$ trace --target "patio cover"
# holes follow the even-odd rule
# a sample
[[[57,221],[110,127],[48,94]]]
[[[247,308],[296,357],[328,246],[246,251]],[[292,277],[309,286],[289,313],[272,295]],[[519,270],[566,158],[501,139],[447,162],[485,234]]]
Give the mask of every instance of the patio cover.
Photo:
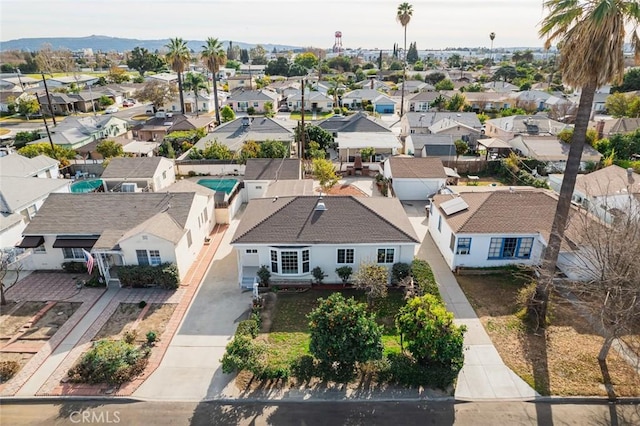
[[[23,238],[23,240],[15,247],[24,248],[33,248],[38,247],[44,243],[44,237],[42,236],[27,236]]]
[[[501,149],[510,149],[513,147],[506,142],[498,138],[491,138],[489,139],[480,139],[476,142],[481,145],[485,146],[486,148]]]

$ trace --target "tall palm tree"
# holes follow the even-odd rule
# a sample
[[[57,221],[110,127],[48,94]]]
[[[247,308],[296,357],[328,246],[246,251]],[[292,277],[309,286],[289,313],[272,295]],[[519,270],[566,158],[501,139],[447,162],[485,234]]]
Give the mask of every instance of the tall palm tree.
[[[404,30],[404,42],[403,65],[403,81],[401,95],[401,99],[400,114],[402,117],[404,110],[404,96],[406,81],[406,41],[407,27],[412,17],[413,11],[412,5],[406,2],[405,2],[398,5],[396,19],[402,26]]]
[[[184,100],[182,84],[182,74],[189,65],[191,57],[189,48],[187,47],[187,43],[181,38],[175,37],[177,38],[170,38],[168,44],[164,46],[169,50],[166,55],[166,59],[169,65],[178,75],[178,85],[182,115],[185,113]]]
[[[620,82],[624,72],[623,47],[625,36],[625,26],[632,29],[631,41],[635,48],[636,61],[640,61],[640,41],[637,30],[640,19],[640,3],[636,0],[547,0],[544,4],[549,11],[548,15],[543,20],[539,34],[547,39],[545,45],[548,49],[553,41],[561,42],[559,67],[565,82],[571,86],[582,89],[569,153],[556,211],[547,247],[544,254],[541,275],[538,280],[535,293],[528,307],[527,313],[532,322],[539,327],[544,328],[547,315],[549,293],[553,280],[560,248],[568,218],[572,196],[584,146],[595,90],[605,84]]]
[[[185,75],[184,88],[186,90],[192,90],[194,94],[196,115],[199,116],[197,100],[198,94],[201,90],[205,90],[209,94],[209,88],[207,84],[206,79],[202,74],[189,72]]]
[[[220,117],[217,88],[217,77],[216,75],[220,68],[220,66],[226,63],[226,53],[223,48],[221,42],[216,38],[209,37],[206,41],[206,44],[202,46],[203,50],[201,54],[201,58],[207,68],[212,74],[215,109],[216,120],[219,125],[221,122]]]

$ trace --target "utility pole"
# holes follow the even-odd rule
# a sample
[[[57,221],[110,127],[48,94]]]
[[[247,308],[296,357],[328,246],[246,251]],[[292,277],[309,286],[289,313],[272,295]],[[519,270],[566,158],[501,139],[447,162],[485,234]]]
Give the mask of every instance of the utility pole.
[[[304,158],[305,141],[306,137],[305,125],[304,121],[305,115],[305,104],[304,100],[305,86],[305,80],[304,77],[301,81],[301,103],[302,101],[301,110],[301,124],[300,143],[299,156],[302,161]]]
[[[52,150],[52,154],[55,159],[55,148],[54,144],[52,140],[51,134],[49,129],[47,120],[42,108],[42,105],[40,101],[39,96],[37,92],[35,92],[36,99],[38,103],[40,112],[42,116],[47,134],[50,144]]]
[[[52,114],[52,118],[54,126],[57,126],[57,124],[54,112],[52,106],[52,104],[45,77],[43,71],[41,71],[42,78],[45,90],[48,103],[48,107],[51,114]]]

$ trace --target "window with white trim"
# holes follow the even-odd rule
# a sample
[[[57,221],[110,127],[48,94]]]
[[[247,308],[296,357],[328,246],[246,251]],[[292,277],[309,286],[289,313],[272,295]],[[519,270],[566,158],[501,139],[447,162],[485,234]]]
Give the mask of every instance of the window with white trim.
[[[471,238],[467,237],[460,237],[459,239],[458,237],[457,245],[456,254],[462,255],[466,255],[470,254]]]
[[[271,270],[272,273],[283,275],[295,275],[306,274],[310,272],[310,250],[307,248],[277,248],[270,250]]]
[[[136,250],[136,254],[138,263],[138,265],[144,266],[142,265],[149,265],[149,261],[148,257],[147,252],[146,250]]]
[[[257,254],[257,249],[246,249],[245,252],[247,254]]]
[[[354,262],[354,258],[355,250],[351,248],[347,249],[337,249],[337,263],[340,264],[353,264]]]
[[[380,264],[390,264],[394,263],[395,249],[391,248],[382,248],[377,250],[377,263]]]
[[[34,247],[32,252],[35,254],[46,254],[46,249],[44,244],[41,245],[37,247]]]
[[[64,247],[66,248],[62,248],[65,260],[66,259],[84,259],[84,254],[83,256],[82,248],[68,248]]]

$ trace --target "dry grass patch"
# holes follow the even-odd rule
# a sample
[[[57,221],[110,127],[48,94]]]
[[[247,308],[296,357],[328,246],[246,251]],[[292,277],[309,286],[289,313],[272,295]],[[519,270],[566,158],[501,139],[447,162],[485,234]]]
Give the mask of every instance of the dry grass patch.
[[[142,310],[137,304],[129,303],[120,303],[116,310],[107,321],[93,339],[94,340],[99,340],[105,338],[118,339],[122,337],[125,332],[129,330]]]
[[[51,338],[58,330],[75,312],[83,303],[78,302],[57,302],[54,306],[45,313],[21,338],[30,340],[47,339]]]
[[[517,313],[516,296],[524,281],[508,273],[491,275],[473,276],[457,276],[458,281],[479,317],[506,365],[543,395],[556,395],[607,396],[597,358],[603,340],[579,314],[570,303],[554,295],[551,301],[551,320],[545,334],[536,334],[526,329]],[[612,349],[606,361],[617,396],[637,396],[640,388],[640,378],[635,371]]]
[[[155,332],[159,338],[164,333],[167,324],[173,314],[177,305],[175,304],[152,304],[144,317],[138,325],[136,329],[137,333],[137,341],[141,342],[146,341],[146,334],[151,331]]]
[[[11,306],[7,305],[2,307],[2,314],[0,317],[1,336],[10,338],[28,321],[46,305],[46,302],[26,301],[17,310],[10,314]]]

